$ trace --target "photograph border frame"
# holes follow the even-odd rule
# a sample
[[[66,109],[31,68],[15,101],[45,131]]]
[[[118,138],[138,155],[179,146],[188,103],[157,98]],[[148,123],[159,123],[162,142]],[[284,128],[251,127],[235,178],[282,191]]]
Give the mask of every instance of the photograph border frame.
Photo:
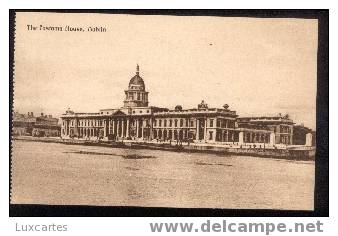
[[[19,9],[21,10],[10,9],[9,13],[9,127],[9,200],[11,196],[11,182],[12,128],[13,100],[14,96],[13,83],[14,78],[15,24],[15,16],[16,12],[39,12],[72,13],[91,13],[114,14],[153,15],[197,16],[238,17],[267,18],[289,18],[318,19],[318,41],[317,64],[317,87],[316,110],[316,144],[315,173],[314,211],[294,210],[238,209],[186,208],[133,207],[123,206],[82,206],[60,205],[18,204],[13,204],[9,203],[9,217],[38,217],[45,216],[49,217],[53,216],[74,217],[84,216],[91,217],[103,216],[154,217],[164,216],[183,217],[207,217],[285,217],[329,217],[329,98],[329,10],[325,9],[307,10],[309,9],[285,10],[233,10],[214,10],[210,9],[198,10],[109,10],[106,9],[97,10],[75,10],[43,9],[35,10]]]

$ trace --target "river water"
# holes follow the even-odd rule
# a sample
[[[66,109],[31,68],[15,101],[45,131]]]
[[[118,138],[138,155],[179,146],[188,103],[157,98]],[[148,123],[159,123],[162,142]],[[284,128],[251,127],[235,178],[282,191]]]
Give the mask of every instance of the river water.
[[[314,206],[314,161],[299,161],[241,156],[229,156],[200,153],[184,153],[154,150],[141,150],[69,145],[54,143],[31,142],[14,140],[12,147],[12,179],[11,202],[25,204],[89,205],[120,206],[174,207],[195,208],[231,208],[254,209],[291,209],[312,210]]]

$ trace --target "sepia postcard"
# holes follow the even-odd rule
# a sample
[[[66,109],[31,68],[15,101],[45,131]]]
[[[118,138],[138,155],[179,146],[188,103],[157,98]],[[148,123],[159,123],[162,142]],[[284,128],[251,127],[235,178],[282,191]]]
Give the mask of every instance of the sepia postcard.
[[[317,76],[318,19],[162,15],[45,12],[15,12],[11,154],[11,204],[64,205],[98,206],[224,209],[301,210],[313,211],[315,198],[316,110]]]

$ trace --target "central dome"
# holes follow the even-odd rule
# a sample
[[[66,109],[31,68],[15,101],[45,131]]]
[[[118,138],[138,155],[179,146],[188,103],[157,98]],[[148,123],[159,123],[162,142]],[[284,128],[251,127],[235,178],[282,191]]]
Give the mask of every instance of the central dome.
[[[145,89],[145,84],[142,78],[139,74],[139,66],[137,63],[136,71],[136,75],[131,78],[129,83],[128,90],[125,90],[125,94],[126,96],[124,102],[124,106],[125,108],[136,107],[147,107],[148,105],[148,93]]]
[[[132,77],[129,83],[129,87],[135,85],[142,86],[144,89],[145,85],[144,82],[142,78],[143,77],[141,77],[137,74],[133,77]]]
[[[139,74],[139,65],[137,65],[136,71],[136,75],[132,77],[129,83],[129,89],[132,90],[145,90],[145,84],[142,78]]]

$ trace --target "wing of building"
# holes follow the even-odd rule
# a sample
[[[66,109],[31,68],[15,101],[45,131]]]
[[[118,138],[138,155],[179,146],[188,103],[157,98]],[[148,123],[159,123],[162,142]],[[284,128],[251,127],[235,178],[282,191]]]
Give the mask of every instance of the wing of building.
[[[250,143],[260,145],[270,144],[268,145],[283,144],[289,145],[293,143],[293,121],[287,116],[278,115],[269,117],[265,116],[259,117],[238,117],[235,111],[230,110],[227,104],[220,108],[211,108],[203,101],[194,108],[188,109],[183,109],[180,105],[176,106],[174,110],[153,106],[149,106],[148,94],[143,78],[140,76],[139,65],[137,65],[136,74],[130,79],[128,87],[124,92],[125,96],[123,103],[123,107],[112,109],[102,109],[95,113],[77,113],[69,109],[61,117],[62,124],[61,131],[62,138],[73,138],[93,140],[119,140],[123,139],[138,140],[174,140],[191,142],[224,143],[235,143],[240,145]]]

